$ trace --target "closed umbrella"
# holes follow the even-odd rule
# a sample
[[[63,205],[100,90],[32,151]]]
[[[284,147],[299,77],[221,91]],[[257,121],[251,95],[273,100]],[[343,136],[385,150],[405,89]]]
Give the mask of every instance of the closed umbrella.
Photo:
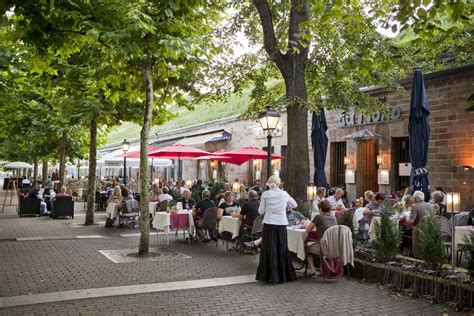
[[[428,120],[430,110],[425,90],[422,72],[420,69],[416,69],[414,75],[412,86],[409,121],[409,141],[411,161],[412,167],[410,179],[410,185],[412,192],[419,190],[424,192],[426,201],[430,199],[429,191],[428,172],[425,167],[427,163],[430,134],[430,128]]]
[[[327,129],[327,124],[325,116],[324,108],[321,108],[319,114],[313,112],[312,121],[312,130],[311,137],[314,154],[314,164],[315,168],[314,177],[314,184],[319,187],[321,186],[327,188],[328,188],[328,185],[325,173],[325,163],[327,154],[328,138],[326,133]]]
[[[151,158],[156,157],[172,159],[178,159],[178,176],[181,172],[180,161],[182,159],[192,159],[198,157],[212,155],[211,153],[206,151],[195,148],[177,143],[173,145],[163,148],[161,148],[155,151],[149,152],[148,155]]]

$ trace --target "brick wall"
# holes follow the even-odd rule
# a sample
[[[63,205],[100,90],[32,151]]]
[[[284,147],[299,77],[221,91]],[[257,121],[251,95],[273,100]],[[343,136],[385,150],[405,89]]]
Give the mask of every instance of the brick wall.
[[[462,193],[463,206],[474,202],[474,169],[467,173],[462,170],[461,165],[467,165],[474,166],[474,112],[464,112],[468,105],[467,99],[474,91],[474,71],[470,71],[431,79],[425,79],[426,92],[431,111],[429,118],[431,129],[427,168],[429,172],[429,179],[432,188],[441,186],[445,192],[453,191]],[[343,136],[365,128],[384,136],[378,140],[379,151],[387,158],[388,166],[392,170],[391,159],[391,137],[408,137],[408,124],[411,84],[406,84],[404,92],[379,92],[373,93],[374,97],[385,96],[388,106],[399,106],[401,110],[401,120],[388,123],[373,124],[361,126],[339,128],[339,122],[340,112],[331,110],[328,114],[328,134],[330,141],[341,141]],[[379,191],[388,193],[393,189],[389,186],[379,185]],[[355,156],[355,146],[348,142],[348,154]],[[330,166],[331,157],[327,158],[327,172]],[[349,184],[348,188],[354,197],[354,189]],[[392,184],[394,176],[392,171]]]

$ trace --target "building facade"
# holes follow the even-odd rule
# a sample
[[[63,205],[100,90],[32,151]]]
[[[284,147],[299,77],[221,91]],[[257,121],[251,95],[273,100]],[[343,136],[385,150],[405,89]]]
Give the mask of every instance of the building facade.
[[[381,88],[366,89],[365,92],[383,101],[390,109],[388,113],[376,112],[369,116],[365,116],[354,113],[342,113],[336,110],[326,111],[329,143],[325,172],[330,186],[345,186],[350,200],[360,197],[366,189],[386,193],[402,190],[409,185],[410,160],[409,151],[408,126],[411,85],[411,77],[397,82],[405,89],[401,91],[389,92]],[[431,129],[427,167],[431,187],[442,187],[445,192],[460,192],[464,206],[474,202],[474,170],[469,168],[474,167],[474,112],[466,112],[474,91],[474,65],[466,66],[424,75],[426,92],[431,111],[429,118]],[[151,146],[163,147],[177,142],[209,151],[230,150],[251,146],[266,149],[267,141],[258,122],[233,116],[215,121],[157,134],[151,138]],[[154,177],[180,179],[201,179],[210,181],[214,178],[224,176],[230,180],[237,178],[241,181],[251,183],[258,179],[265,180],[266,161],[255,160],[240,166],[204,160],[182,160],[182,173],[178,175],[176,159],[173,167],[154,169]],[[287,136],[286,113],[282,112],[279,126],[272,141],[273,153],[285,156],[288,143]],[[311,115],[308,115],[308,145],[310,149],[310,165],[311,175],[304,175],[302,181],[309,181],[314,171],[313,156],[311,144]],[[273,161],[273,166],[283,178],[287,172],[299,172],[295,170],[287,170],[285,159]]]

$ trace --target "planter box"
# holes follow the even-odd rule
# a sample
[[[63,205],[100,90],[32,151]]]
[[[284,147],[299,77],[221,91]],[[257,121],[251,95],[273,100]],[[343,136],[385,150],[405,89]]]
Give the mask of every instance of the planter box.
[[[430,299],[434,302],[451,303],[461,309],[474,307],[474,285],[463,283],[461,279],[446,279],[433,275],[429,275],[415,271],[406,271],[396,267],[383,263],[375,263],[369,262],[359,259],[354,260],[355,267],[351,271],[351,276],[373,283],[385,285],[384,283],[391,283],[393,290],[404,292],[409,292],[414,297],[426,297]]]

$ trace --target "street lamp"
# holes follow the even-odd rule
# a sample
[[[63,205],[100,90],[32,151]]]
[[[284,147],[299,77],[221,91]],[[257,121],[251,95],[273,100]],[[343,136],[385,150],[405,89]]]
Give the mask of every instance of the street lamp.
[[[261,126],[263,130],[267,135],[268,142],[267,153],[267,180],[271,176],[272,172],[271,161],[271,143],[272,133],[277,127],[280,118],[280,114],[275,110],[267,107],[265,112],[261,113],[258,119]]]
[[[128,139],[124,139],[124,140],[121,145],[122,149],[125,155],[127,153],[130,147],[130,143],[126,140]],[[127,180],[126,163],[126,158],[124,155],[124,175],[123,184],[126,185],[127,185]]]

